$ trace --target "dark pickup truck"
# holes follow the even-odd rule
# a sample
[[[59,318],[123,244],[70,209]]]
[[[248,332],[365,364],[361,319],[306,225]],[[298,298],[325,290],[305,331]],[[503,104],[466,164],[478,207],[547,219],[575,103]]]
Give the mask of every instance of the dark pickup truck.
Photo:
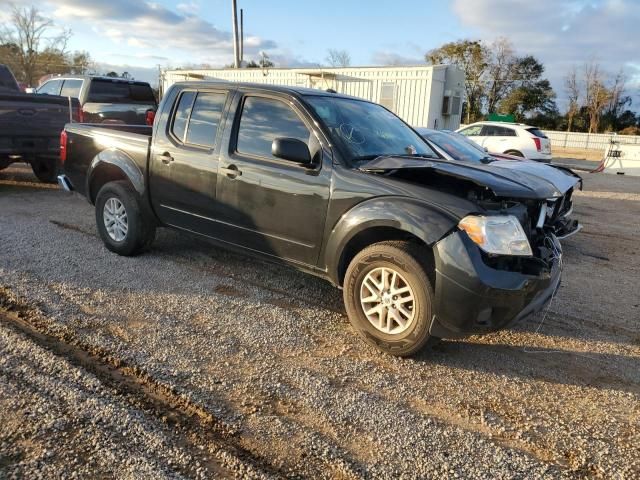
[[[15,162],[24,162],[29,163],[38,179],[45,182],[56,182],[57,166],[59,155],[59,139],[64,126],[72,118],[79,119],[79,104],[77,100],[56,96],[40,97],[36,95],[22,93],[10,70],[5,65],[0,65],[0,171]]]
[[[552,183],[515,168],[494,169],[491,164],[455,162],[442,156],[400,119],[380,105],[339,94],[299,88],[209,82],[174,84],[162,101],[153,128],[72,124],[66,127],[61,144],[64,173],[58,179],[63,188],[83,194],[95,207],[98,232],[107,248],[121,255],[135,255],[150,246],[160,225],[206,236],[218,243],[257,257],[279,261],[326,279],[344,290],[344,303],[353,327],[365,340],[387,353],[404,356],[416,352],[431,338],[454,338],[494,331],[544,308],[560,284],[562,265],[561,247],[550,225],[568,208],[570,192],[562,193]]]
[[[72,75],[51,78],[37,88],[36,93],[40,95],[60,95],[77,99],[80,104],[80,123],[94,123],[140,125],[152,125],[157,107],[157,103],[153,90],[147,82],[143,82],[119,78],[93,76],[87,75]]]

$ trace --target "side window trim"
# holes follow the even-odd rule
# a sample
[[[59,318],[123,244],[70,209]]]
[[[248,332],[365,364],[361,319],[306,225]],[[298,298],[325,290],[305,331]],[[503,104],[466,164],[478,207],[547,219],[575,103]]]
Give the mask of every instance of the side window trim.
[[[214,149],[218,143],[218,139],[221,133],[220,125],[224,114],[227,107],[227,103],[229,99],[229,92],[222,90],[211,90],[207,89],[205,90],[197,90],[192,103],[184,134],[185,138],[183,145],[209,150]],[[201,93],[204,94],[208,93],[224,95],[224,100],[217,129],[216,130],[216,137],[214,140],[214,144],[211,146],[189,142],[186,141],[190,126],[191,120],[198,97]]]
[[[191,147],[206,150],[212,150],[216,148],[221,134],[220,124],[222,123],[223,116],[228,108],[229,96],[230,90],[217,90],[205,89],[201,90],[193,89],[184,89],[179,94],[174,102],[171,112],[171,119],[169,123],[168,133],[171,138],[178,142],[181,147]],[[190,123],[196,101],[200,93],[215,93],[225,95],[223,107],[220,116],[220,123],[217,129],[216,136],[213,146],[203,145],[194,143],[190,143],[186,141]],[[190,105],[189,114],[185,121],[185,127],[182,139],[178,138],[173,131],[176,114],[182,97],[186,93],[193,93],[194,95]]]
[[[169,133],[171,137],[177,141],[182,145],[185,145],[185,141],[189,122],[194,104],[197,97],[197,90],[187,89],[183,89],[176,98],[171,113],[171,119],[169,127]],[[183,138],[179,138],[174,132],[174,127],[176,116],[182,97],[188,93],[194,93],[192,101],[190,106],[189,115],[185,122],[185,127],[184,131],[182,135]]]
[[[305,168],[294,163],[267,156],[248,153],[238,151],[238,144],[240,125],[244,110],[244,106],[247,99],[253,97],[267,99],[277,101],[282,103],[292,110],[298,119],[302,122],[309,132],[310,135],[316,136],[315,131],[294,102],[289,98],[266,94],[259,92],[239,92],[242,96],[240,97],[232,132],[232,138],[229,144],[229,155],[237,155],[288,167]]]

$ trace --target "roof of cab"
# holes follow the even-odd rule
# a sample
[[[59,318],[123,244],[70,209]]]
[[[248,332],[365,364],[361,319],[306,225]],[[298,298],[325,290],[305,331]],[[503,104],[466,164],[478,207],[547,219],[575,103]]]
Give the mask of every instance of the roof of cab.
[[[322,90],[303,87],[266,84],[243,82],[230,82],[229,81],[197,81],[177,82],[173,85],[189,88],[215,87],[218,86],[229,86],[235,88],[245,88],[255,90],[269,91],[281,93],[286,93],[301,96],[319,96],[336,97],[364,101],[366,102],[367,100],[349,95]]]

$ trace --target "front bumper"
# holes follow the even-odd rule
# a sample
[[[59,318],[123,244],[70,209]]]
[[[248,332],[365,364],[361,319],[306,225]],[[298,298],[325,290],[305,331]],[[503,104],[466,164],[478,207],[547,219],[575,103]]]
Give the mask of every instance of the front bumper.
[[[474,334],[487,333],[501,329],[514,322],[536,313],[543,309],[558,289],[561,281],[561,259],[555,259],[550,270],[538,275],[531,275],[519,272],[494,269],[486,264],[479,249],[463,231],[457,231],[443,239],[435,245],[434,252],[436,267],[436,283],[433,321],[430,330],[431,335],[441,338],[460,338]],[[560,253],[560,244],[554,237],[553,242]]]

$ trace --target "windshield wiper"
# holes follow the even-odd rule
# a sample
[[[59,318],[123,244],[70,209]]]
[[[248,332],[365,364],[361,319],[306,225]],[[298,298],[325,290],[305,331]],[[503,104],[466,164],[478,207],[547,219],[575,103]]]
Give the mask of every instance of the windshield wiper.
[[[493,157],[489,156],[484,156],[480,161],[484,164],[492,163],[493,162],[497,160]]]

